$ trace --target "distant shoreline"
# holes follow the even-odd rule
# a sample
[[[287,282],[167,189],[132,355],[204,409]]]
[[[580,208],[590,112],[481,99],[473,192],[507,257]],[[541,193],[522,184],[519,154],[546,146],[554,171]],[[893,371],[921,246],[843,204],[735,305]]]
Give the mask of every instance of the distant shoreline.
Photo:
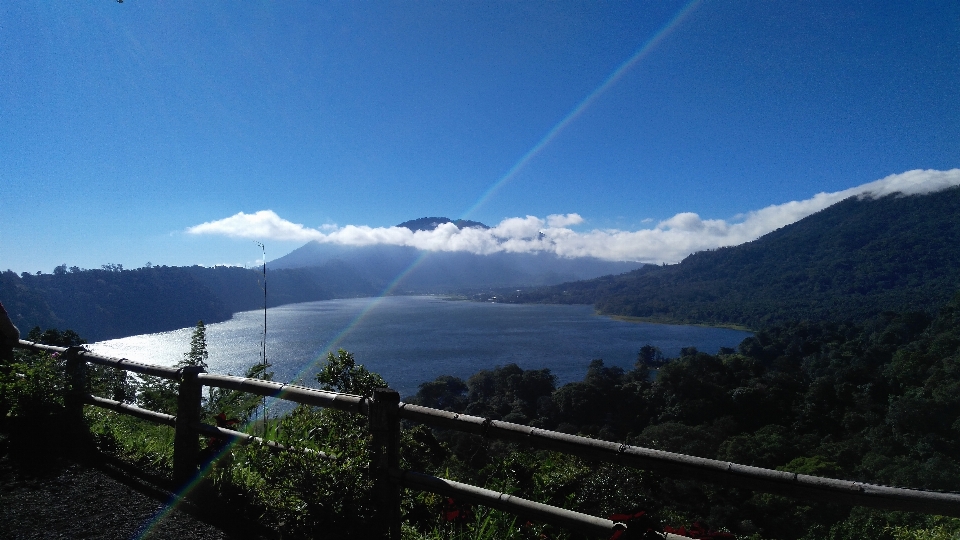
[[[660,324],[664,325],[681,326],[689,326],[726,329],[748,332],[752,334],[756,334],[756,330],[742,325],[732,324],[719,324],[697,323],[664,317],[641,317],[606,314],[594,309],[594,314],[623,322],[634,323]],[[448,294],[446,295],[440,295],[444,300],[453,301],[470,301],[483,303],[486,300],[479,300],[466,295]],[[537,302],[532,302],[536,304],[553,305],[570,305],[568,304],[556,304]]]
[[[595,311],[596,315],[607,317],[615,320],[632,323],[641,323],[671,325],[678,325],[728,329],[754,333],[757,331],[745,326],[733,324],[717,324],[695,323],[666,318],[625,316],[621,315],[610,315]]]

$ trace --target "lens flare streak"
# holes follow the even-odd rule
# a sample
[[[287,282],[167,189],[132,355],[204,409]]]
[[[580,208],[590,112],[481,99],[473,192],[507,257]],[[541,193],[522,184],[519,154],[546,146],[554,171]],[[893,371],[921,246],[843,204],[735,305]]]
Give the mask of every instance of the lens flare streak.
[[[682,9],[628,59],[621,64],[610,76],[585,98],[555,126],[515,164],[480,197],[477,202],[461,215],[461,219],[465,219],[472,214],[485,203],[561,133],[564,129],[576,119],[603,94],[617,82],[632,68],[644,58],[678,26],[703,0],[693,0]]]
[[[513,166],[482,195],[474,205],[460,216],[464,219],[484,204],[560,134],[569,125],[576,119],[605,92],[617,82],[680,24],[699,4],[703,0],[693,0],[685,6],[653,36],[637,50],[635,54],[625,61],[604,81],[559,122]],[[422,263],[427,254],[423,252],[419,256],[360,311],[355,318],[327,343],[324,349],[333,352],[352,330],[365,319],[368,314],[379,305],[383,298],[393,293],[402,281]],[[199,472],[196,479],[172,494],[170,501],[161,509],[143,524],[135,538],[139,540],[147,537],[156,526],[162,520],[180,504],[208,473],[211,465],[207,464]],[[302,368],[293,380],[298,380],[322,358],[322,354]],[[235,441],[225,447],[221,454],[213,458],[212,462],[231,449]]]

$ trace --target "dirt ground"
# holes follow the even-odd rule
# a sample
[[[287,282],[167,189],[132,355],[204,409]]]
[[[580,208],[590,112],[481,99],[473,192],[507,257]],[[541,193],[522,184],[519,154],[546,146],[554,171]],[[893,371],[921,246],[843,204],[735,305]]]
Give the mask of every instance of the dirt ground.
[[[277,533],[245,517],[233,515],[226,509],[212,510],[194,502],[181,502],[171,505],[173,499],[168,480],[98,455],[77,456],[68,449],[44,448],[18,448],[6,434],[0,433],[0,539],[101,539],[105,540],[228,539],[279,539]]]

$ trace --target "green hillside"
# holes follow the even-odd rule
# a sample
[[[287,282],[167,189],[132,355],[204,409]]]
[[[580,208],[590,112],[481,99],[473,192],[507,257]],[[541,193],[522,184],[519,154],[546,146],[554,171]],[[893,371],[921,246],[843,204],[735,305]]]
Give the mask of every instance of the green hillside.
[[[191,327],[200,319],[210,323],[228,320],[235,312],[262,308],[264,299],[260,271],[236,267],[178,267],[156,266],[128,270],[116,265],[106,265],[105,269],[85,269],[60,267],[52,274],[16,274],[12,271],[0,272],[0,299],[23,335],[34,327],[72,329],[91,341]],[[369,295],[376,289],[340,263],[333,262],[322,267],[268,271],[268,306],[343,297]]]
[[[960,189],[956,188],[929,195],[872,199],[851,198],[744,245],[693,254],[675,265],[645,267],[634,272],[523,292],[502,299],[511,302],[594,303],[601,313],[668,321],[741,325],[756,328],[790,320],[863,320],[885,310],[919,310],[931,312],[948,301],[960,286]]]

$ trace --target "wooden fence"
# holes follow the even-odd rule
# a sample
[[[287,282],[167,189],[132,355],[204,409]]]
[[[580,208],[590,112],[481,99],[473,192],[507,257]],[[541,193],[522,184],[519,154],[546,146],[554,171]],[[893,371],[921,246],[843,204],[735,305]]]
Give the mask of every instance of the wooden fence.
[[[394,389],[377,389],[371,398],[325,391],[302,386],[209,373],[198,367],[169,368],[96,355],[79,347],[64,348],[19,341],[19,349],[64,354],[71,389],[65,401],[69,411],[80,422],[84,403],[105,408],[175,428],[173,480],[184,485],[197,477],[199,462],[199,434],[247,442],[254,441],[282,448],[278,443],[201,422],[202,386],[223,388],[320,407],[327,407],[367,416],[372,437],[370,464],[379,509],[383,514],[384,538],[400,538],[400,489],[407,488],[436,493],[604,538],[626,528],[624,524],[413,471],[399,469],[399,450],[401,419],[549,450],[674,476],[815,501],[960,517],[960,494],[898,488],[777,471],[610,442],[403,403]],[[85,393],[85,365],[89,363],[180,382],[176,417]]]

